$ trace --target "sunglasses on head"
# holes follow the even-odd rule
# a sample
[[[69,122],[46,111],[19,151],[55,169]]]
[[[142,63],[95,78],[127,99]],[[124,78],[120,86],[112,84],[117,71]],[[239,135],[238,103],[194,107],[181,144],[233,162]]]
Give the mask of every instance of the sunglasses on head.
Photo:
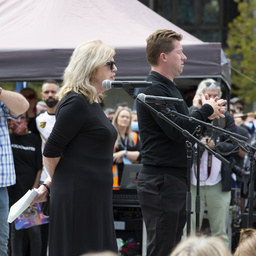
[[[242,229],[240,232],[240,236],[238,248],[238,255],[240,256],[240,246],[242,241],[247,239],[251,237],[253,234],[254,233],[255,235],[256,230],[254,229],[249,228],[245,229]]]
[[[124,109],[130,111],[132,110],[128,107],[126,106],[118,106],[117,110],[118,109]]]
[[[116,65],[115,61],[110,61],[105,64],[109,66],[111,71],[113,70],[114,66],[115,65]]]
[[[205,84],[208,88],[209,87],[212,85],[220,86],[220,84],[216,82],[205,82]]]
[[[28,95],[24,96],[26,98],[30,100],[35,99],[37,97],[33,94]]]

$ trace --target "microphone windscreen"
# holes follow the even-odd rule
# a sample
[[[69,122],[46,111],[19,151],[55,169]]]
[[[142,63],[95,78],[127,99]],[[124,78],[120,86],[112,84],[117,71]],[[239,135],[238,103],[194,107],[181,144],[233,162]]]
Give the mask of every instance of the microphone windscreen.
[[[145,94],[141,93],[139,94],[138,94],[137,98],[143,102],[145,102],[146,96]]]
[[[106,90],[112,89],[111,88],[111,81],[109,80],[104,80],[102,83],[102,87]]]

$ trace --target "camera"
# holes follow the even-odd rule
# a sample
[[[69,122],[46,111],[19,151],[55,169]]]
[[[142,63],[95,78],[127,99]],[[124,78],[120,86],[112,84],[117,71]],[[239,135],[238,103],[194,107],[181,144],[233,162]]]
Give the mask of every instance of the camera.
[[[245,170],[242,168],[236,165],[234,165],[232,169],[232,173],[233,171],[237,176],[242,177],[244,174]]]

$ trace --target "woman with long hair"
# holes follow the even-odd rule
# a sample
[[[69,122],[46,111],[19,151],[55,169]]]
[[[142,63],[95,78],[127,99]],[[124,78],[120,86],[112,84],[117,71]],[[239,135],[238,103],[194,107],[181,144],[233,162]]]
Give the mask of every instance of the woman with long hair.
[[[117,140],[116,140],[114,149],[113,158],[113,162],[118,165],[118,174],[119,180],[121,180],[124,164],[140,163],[140,141],[137,133],[132,131],[131,126],[132,118],[132,114],[131,110],[127,107],[121,107],[120,105],[117,109],[113,118],[112,122],[118,134]]]
[[[49,239],[49,256],[77,256],[89,252],[94,252],[107,250],[116,252],[117,250],[113,217],[112,200],[112,191],[113,177],[112,173],[113,149],[116,138],[116,131],[105,115],[100,105],[103,91],[102,82],[106,79],[114,81],[117,69],[114,60],[115,50],[105,45],[99,40],[84,42],[76,48],[64,73],[63,85],[58,94],[60,101],[56,110],[56,122],[44,150],[44,163],[50,176],[38,190],[39,194],[35,201],[45,201],[50,191],[50,216]]]

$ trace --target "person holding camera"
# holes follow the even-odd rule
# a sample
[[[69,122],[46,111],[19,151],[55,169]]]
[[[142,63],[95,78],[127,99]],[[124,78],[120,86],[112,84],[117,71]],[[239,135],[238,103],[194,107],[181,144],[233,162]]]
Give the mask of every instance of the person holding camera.
[[[227,232],[230,202],[231,198],[232,176],[232,166],[223,163],[211,153],[207,150],[200,148],[199,154],[200,160],[200,219],[199,228],[201,227],[205,209],[206,206],[212,236],[220,236],[228,247],[229,243]],[[208,147],[230,160],[230,157],[236,155],[238,152],[238,146],[234,144],[222,134],[216,130],[207,128],[202,134],[201,141]],[[193,105],[190,109],[191,112],[201,108],[200,98],[198,96],[202,93],[209,96],[209,98],[221,97],[221,87],[214,79],[206,79],[201,81],[196,92],[196,94],[193,100]],[[191,188],[192,210],[193,214],[191,216],[191,234],[195,234],[196,230],[196,222],[195,205],[197,178],[197,169],[196,158],[191,169]],[[213,124],[231,132],[236,132],[236,128],[233,117],[226,111],[225,118],[214,120]]]

